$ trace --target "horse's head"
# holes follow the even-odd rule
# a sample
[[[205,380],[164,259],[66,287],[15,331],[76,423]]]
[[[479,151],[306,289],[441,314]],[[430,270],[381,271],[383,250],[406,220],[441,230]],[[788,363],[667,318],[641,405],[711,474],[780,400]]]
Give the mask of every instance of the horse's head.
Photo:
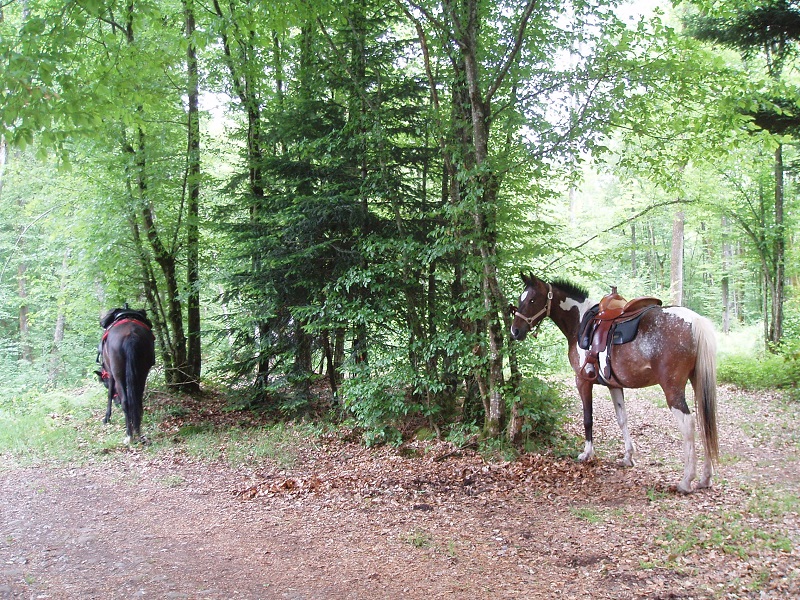
[[[550,313],[552,298],[552,286],[539,279],[532,274],[527,275],[521,274],[522,280],[525,286],[518,307],[509,307],[514,317],[510,331],[513,339],[522,341],[528,332],[535,329]]]
[[[94,372],[97,376],[99,381],[107,388],[109,388],[110,382],[108,373],[104,370],[95,370]]]

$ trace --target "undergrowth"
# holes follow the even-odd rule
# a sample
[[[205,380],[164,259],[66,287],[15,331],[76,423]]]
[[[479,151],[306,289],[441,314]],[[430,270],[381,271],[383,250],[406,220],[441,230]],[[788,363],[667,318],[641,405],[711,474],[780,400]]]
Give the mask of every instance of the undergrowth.
[[[778,353],[770,353],[766,352],[756,355],[742,355],[722,356],[719,362],[717,374],[718,382],[723,383],[729,383],[746,390],[759,390],[776,389],[785,390],[789,398],[795,401],[800,401],[800,390],[797,386],[800,382],[800,354],[785,349]]]

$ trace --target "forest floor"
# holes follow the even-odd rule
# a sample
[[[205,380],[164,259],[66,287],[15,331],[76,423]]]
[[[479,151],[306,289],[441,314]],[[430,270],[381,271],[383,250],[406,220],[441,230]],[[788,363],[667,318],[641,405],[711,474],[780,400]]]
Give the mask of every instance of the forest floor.
[[[607,393],[601,392],[595,403],[595,440],[600,459],[588,464],[550,454],[527,454],[513,461],[491,460],[473,450],[434,441],[371,449],[334,435],[310,436],[287,428],[281,449],[236,467],[213,452],[206,458],[186,451],[186,439],[174,433],[176,423],[144,421],[175,443],[157,448],[115,446],[70,467],[42,464],[23,466],[8,456],[0,457],[0,597],[45,599],[416,598],[783,598],[800,596],[800,407],[771,394],[743,392],[723,387],[718,394],[722,458],[713,487],[687,496],[674,492],[681,471],[679,434],[657,390],[628,392],[630,429],[639,450],[636,468],[621,467],[621,438]],[[226,414],[209,400],[182,414],[183,423]],[[581,435],[577,399],[567,433]]]

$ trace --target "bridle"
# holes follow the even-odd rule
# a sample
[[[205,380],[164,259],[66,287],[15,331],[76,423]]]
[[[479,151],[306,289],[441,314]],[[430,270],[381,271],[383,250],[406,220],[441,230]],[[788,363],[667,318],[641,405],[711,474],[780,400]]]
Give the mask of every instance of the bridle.
[[[544,314],[546,318],[550,316],[553,296],[552,285],[548,283],[548,290],[546,306],[532,316],[528,317],[524,316],[515,309],[513,311],[514,316],[518,317],[528,324],[531,333],[535,338],[538,333],[538,328],[544,320],[542,317],[534,326],[534,322]]]

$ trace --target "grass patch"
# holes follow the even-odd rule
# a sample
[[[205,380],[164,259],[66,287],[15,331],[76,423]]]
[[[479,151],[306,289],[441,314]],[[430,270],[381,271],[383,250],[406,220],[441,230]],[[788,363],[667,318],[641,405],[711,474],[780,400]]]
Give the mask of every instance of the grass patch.
[[[726,554],[742,559],[758,556],[759,550],[766,549],[784,552],[791,552],[792,546],[791,540],[784,535],[751,525],[744,514],[739,512],[731,512],[723,515],[696,515],[687,522],[675,521],[668,523],[660,539],[660,543],[667,552],[669,561],[674,561],[677,557],[694,553],[700,550],[716,549]]]
[[[604,521],[604,517],[596,510],[590,507],[570,507],[569,512],[578,518],[586,521],[592,524],[596,524]]]
[[[298,446],[302,445],[298,443],[298,437],[305,437],[313,433],[300,426],[287,425],[280,423],[269,428],[253,429],[236,429],[230,430],[227,441],[226,454],[226,461],[233,466],[237,466],[261,462],[265,459],[273,460],[280,468],[289,468],[295,465],[299,458]]]
[[[16,395],[7,394],[0,398],[0,452],[19,465],[32,465],[47,461],[62,463],[79,464],[86,460],[87,455],[100,451],[109,444],[110,428],[103,427],[101,419],[105,403],[105,394],[99,389],[72,391],[29,391]]]
[[[167,476],[161,479],[161,483],[166,487],[171,488],[177,488],[182,486],[186,483],[186,479],[179,475],[170,475],[172,476]]]
[[[189,456],[207,462],[214,462],[220,460],[225,450],[223,436],[212,427],[206,428],[197,428],[191,427],[189,431],[182,435],[179,434],[183,441],[182,447]]]
[[[778,519],[787,513],[795,513],[800,512],[800,496],[794,493],[788,492],[782,492],[766,489],[752,489],[751,496],[747,508],[749,513],[764,519]]]
[[[424,549],[432,547],[433,543],[433,537],[427,532],[418,529],[406,534],[404,541],[405,541],[415,548]]]
[[[4,388],[0,401],[0,456],[11,466],[26,466],[42,464],[65,465],[82,465],[91,460],[112,456],[115,450],[122,448],[125,436],[124,415],[118,406],[114,405],[111,425],[101,423],[106,404],[105,390],[93,383],[84,389],[55,391],[24,390],[15,394]],[[307,445],[308,439],[323,434],[323,427],[314,424],[240,425],[226,421],[214,422],[192,418],[191,411],[168,396],[166,404],[159,404],[157,391],[145,398],[143,432],[151,442],[140,449],[152,456],[177,447],[191,457],[207,462],[223,461],[235,467],[273,460],[280,468],[289,468],[298,462],[300,447]],[[172,487],[181,483],[174,481],[165,483]]]
[[[699,514],[690,519],[669,521],[656,541],[668,554],[667,562],[672,563],[679,557],[713,549],[743,560],[760,556],[765,551],[791,553],[794,544],[786,533],[783,521],[784,515],[800,511],[800,498],[796,494],[764,489],[754,489],[742,511],[732,511],[719,514]]]

